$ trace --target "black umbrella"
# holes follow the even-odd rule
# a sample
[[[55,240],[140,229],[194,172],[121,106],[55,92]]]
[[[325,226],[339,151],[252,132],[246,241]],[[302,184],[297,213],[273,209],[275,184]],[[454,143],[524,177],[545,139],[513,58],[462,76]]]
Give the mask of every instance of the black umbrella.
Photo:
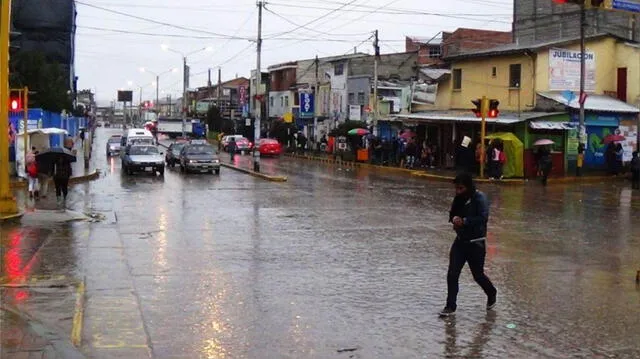
[[[76,156],[71,151],[61,147],[53,147],[55,148],[50,148],[36,155],[36,159],[40,173],[48,173],[50,168],[52,168],[52,164],[61,158],[69,162],[76,162]]]

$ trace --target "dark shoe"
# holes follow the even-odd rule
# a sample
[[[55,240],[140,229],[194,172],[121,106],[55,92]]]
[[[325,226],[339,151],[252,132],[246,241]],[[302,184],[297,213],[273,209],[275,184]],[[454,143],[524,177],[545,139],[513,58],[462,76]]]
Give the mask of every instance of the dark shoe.
[[[445,307],[439,314],[440,317],[447,317],[451,316],[455,314],[455,309],[452,309],[448,307]]]
[[[497,300],[497,294],[495,294],[493,295],[488,297],[487,301],[487,305],[486,309],[489,310],[491,310],[495,308]]]

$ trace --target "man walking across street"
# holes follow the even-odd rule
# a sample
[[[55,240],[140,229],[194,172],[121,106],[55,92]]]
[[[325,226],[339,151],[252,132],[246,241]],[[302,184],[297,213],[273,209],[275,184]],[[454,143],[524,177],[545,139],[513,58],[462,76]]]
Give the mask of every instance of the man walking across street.
[[[494,309],[496,302],[497,291],[484,272],[484,265],[486,253],[485,243],[487,232],[487,226],[489,215],[489,207],[486,195],[476,189],[471,174],[464,173],[458,175],[454,181],[456,193],[450,213],[450,221],[453,225],[457,236],[450,250],[449,265],[447,277],[447,284],[448,292],[446,305],[439,315],[443,317],[453,315],[457,308],[457,296],[459,288],[459,278],[464,264],[468,263],[474,279],[482,288],[487,296],[486,310]]]

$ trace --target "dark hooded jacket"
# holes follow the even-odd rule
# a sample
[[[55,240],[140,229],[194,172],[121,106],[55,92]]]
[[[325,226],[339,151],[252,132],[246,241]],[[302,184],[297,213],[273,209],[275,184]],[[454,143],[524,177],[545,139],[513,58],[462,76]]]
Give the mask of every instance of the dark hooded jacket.
[[[449,221],[452,222],[453,218],[457,216],[463,218],[464,224],[461,228],[456,228],[457,240],[462,241],[468,241],[476,239],[485,238],[487,234],[487,226],[489,215],[489,205],[485,194],[477,190],[472,186],[470,188],[471,196],[456,196],[453,201],[449,216]]]

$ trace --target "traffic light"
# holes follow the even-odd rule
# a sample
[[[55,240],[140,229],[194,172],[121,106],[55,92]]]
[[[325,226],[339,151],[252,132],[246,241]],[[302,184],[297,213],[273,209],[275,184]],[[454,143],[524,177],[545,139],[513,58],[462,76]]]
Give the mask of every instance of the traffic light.
[[[499,105],[499,101],[494,99],[490,99],[489,102],[489,107],[487,115],[488,118],[497,118],[499,114],[499,108],[498,110]]]
[[[476,117],[480,118],[481,116],[482,118],[482,99],[476,99],[478,100],[473,100],[471,101],[475,106],[474,110],[473,108],[472,110]]]
[[[23,107],[22,99],[20,93],[19,93],[14,92],[10,94],[9,103],[9,107],[10,111],[22,111]]]

